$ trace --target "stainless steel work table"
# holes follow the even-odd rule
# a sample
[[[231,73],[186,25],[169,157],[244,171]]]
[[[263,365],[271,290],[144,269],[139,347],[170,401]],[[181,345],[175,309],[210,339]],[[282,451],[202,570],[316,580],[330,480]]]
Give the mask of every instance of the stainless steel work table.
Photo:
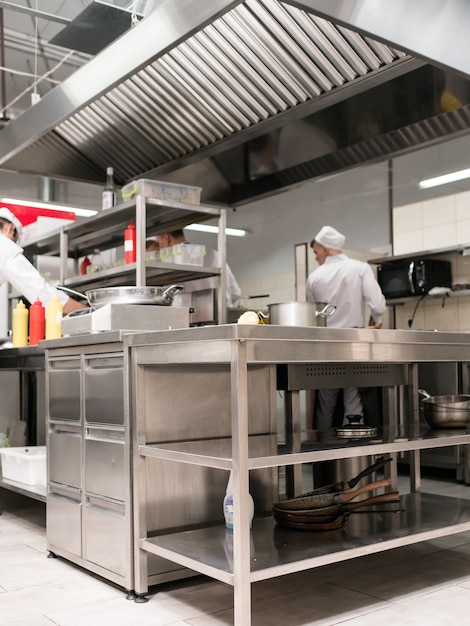
[[[272,326],[225,325],[221,326],[139,334],[127,337],[125,341],[130,350],[131,386],[135,391],[133,414],[135,421],[134,478],[136,557],[136,593],[146,594],[146,554],[155,554],[234,586],[235,626],[251,625],[251,582],[269,578],[470,529],[470,502],[419,493],[419,449],[470,443],[470,430],[427,431],[419,425],[416,364],[422,362],[470,361],[470,334],[441,332],[358,329],[296,328]],[[255,517],[252,532],[249,528],[248,488],[250,472],[260,468],[292,465],[347,457],[393,453],[409,450],[412,461],[411,493],[401,497],[401,511],[351,516],[344,529],[319,533],[291,530],[277,526],[269,515]],[[173,528],[147,535],[148,494],[153,490],[144,478],[148,459],[233,470],[235,500],[241,504],[236,510],[233,534],[220,523],[197,528]],[[361,381],[386,389],[384,427],[368,443],[314,438],[309,446],[300,446],[296,435],[298,411],[295,395],[299,389],[330,387],[352,386]],[[231,437],[193,437],[190,442],[172,432],[172,421],[178,418],[173,393],[178,393],[178,372],[187,366],[201,382],[206,367],[209,377],[213,367],[229,370]],[[278,454],[276,430],[255,436],[249,434],[250,423],[254,416],[249,412],[248,389],[253,367],[262,365],[275,372],[276,386],[292,393],[290,425],[293,431],[284,454]],[[153,443],[147,432],[150,423],[148,390],[159,377],[171,373],[176,383],[167,396],[158,398],[166,411],[168,435],[165,443]],[[394,390],[401,389],[405,405],[406,423],[400,418]],[[189,403],[185,407],[194,429],[195,409]],[[216,402],[221,399],[214,390]]]

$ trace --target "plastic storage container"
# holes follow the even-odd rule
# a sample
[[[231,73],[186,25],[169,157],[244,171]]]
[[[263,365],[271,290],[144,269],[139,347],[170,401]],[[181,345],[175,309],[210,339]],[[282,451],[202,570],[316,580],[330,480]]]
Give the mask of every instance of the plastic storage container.
[[[202,188],[198,187],[177,184],[166,182],[147,179],[137,179],[122,187],[121,192],[124,201],[137,195],[142,195],[146,197],[185,203],[192,204],[199,204]]]
[[[2,473],[2,478],[29,485],[37,485],[46,486],[46,446],[31,446],[19,448],[15,447],[5,448],[0,448],[0,453]]]
[[[160,249],[159,253],[159,257],[161,261],[169,263],[173,263],[174,261],[174,257],[172,251],[172,247],[168,247]]]
[[[206,253],[206,247],[203,245],[199,245],[185,243],[181,244],[172,245],[172,253],[175,263],[182,264],[188,264],[202,266],[204,261],[204,257]]]

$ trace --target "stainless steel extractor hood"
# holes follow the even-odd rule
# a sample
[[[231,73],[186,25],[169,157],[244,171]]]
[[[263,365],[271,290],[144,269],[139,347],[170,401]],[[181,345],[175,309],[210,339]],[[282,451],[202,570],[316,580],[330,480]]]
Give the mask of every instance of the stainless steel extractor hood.
[[[0,168],[102,184],[106,165],[113,165],[119,184],[140,176],[203,186],[203,201],[241,204],[307,180],[366,163],[378,161],[470,131],[470,100],[467,40],[470,11],[463,0],[443,4],[447,22],[455,31],[440,35],[458,43],[458,54],[449,51],[445,41],[430,46],[427,38],[413,40],[413,24],[420,19],[420,33],[435,32],[436,22],[445,18],[429,14],[429,0],[414,0],[412,13],[408,1],[394,0],[392,13],[376,7],[388,5],[371,0],[301,0],[297,1],[161,0],[154,12],[92,59],[30,109],[0,131]]]

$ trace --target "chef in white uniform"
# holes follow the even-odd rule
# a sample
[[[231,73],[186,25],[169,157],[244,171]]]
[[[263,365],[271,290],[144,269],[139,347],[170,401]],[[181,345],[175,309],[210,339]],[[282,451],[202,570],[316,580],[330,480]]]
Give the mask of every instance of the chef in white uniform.
[[[87,307],[76,301],[63,292],[56,289],[47,282],[30,262],[23,256],[23,250],[17,243],[22,231],[22,224],[14,214],[6,207],[0,207],[0,283],[8,282],[32,304],[38,297],[44,307],[53,295],[57,295],[63,306],[63,313],[67,314],[74,310]]]
[[[324,226],[310,243],[320,266],[308,276],[306,289],[308,301],[329,303],[336,306],[336,310],[327,320],[327,327],[345,328],[366,327],[366,306],[370,310],[372,326],[379,329],[382,325],[382,316],[386,309],[386,301],[370,267],[367,263],[350,258],[342,252],[346,237],[331,226]],[[339,390],[318,390],[316,398],[316,427],[321,430],[331,428],[333,424],[333,417]],[[363,407],[357,388],[348,388],[343,390],[345,415],[363,415]]]

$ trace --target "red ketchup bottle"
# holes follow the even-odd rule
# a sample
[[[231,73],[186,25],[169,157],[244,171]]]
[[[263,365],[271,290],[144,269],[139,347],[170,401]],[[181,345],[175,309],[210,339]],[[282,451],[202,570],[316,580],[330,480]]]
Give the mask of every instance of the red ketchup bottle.
[[[85,257],[81,263],[80,266],[80,274],[82,275],[86,275],[88,266],[92,265],[92,263],[88,257],[89,256],[85,256]]]
[[[29,345],[36,345],[45,338],[45,308],[38,298],[30,307],[29,314]]]
[[[125,230],[124,237],[125,265],[126,264],[132,263],[136,262],[136,230],[135,226],[132,221]]]

